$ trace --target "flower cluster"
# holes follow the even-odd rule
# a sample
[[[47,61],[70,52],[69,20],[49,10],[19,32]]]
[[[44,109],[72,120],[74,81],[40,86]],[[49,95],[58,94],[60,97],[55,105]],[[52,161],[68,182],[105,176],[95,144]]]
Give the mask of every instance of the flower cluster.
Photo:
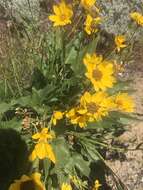
[[[97,14],[99,14],[99,10],[95,4],[96,4],[96,0],[81,0],[81,4],[85,9],[88,13],[86,17],[86,19],[84,23],[84,29],[87,34],[90,35],[95,33],[98,32],[99,28],[98,26],[100,25],[102,20],[100,16]]]
[[[95,93],[86,92],[81,96],[79,105],[73,108],[66,113],[66,116],[70,121],[73,125],[78,125],[82,128],[87,126],[87,123],[91,122],[95,122],[101,120],[106,116],[108,116],[109,112],[114,111],[129,112],[133,112],[134,108],[134,104],[132,98],[126,93],[119,93],[115,95],[110,96],[107,91],[107,89],[112,88],[114,84],[116,81],[116,79],[114,75],[115,71],[113,63],[109,61],[103,60],[103,56],[98,56],[95,54],[91,55],[87,53],[83,61],[86,67],[87,71],[85,74],[88,79],[90,80],[93,85]]]
[[[48,158],[50,160],[51,168],[57,167],[56,170],[61,169],[60,166],[57,166],[58,160],[58,154],[54,148],[53,138],[60,136],[66,141],[65,134],[61,135],[61,130],[59,136],[58,130],[61,123],[63,123],[66,131],[69,124],[73,130],[72,126],[80,127],[83,132],[85,127],[90,127],[89,123],[94,123],[96,128],[96,123],[103,120],[113,112],[125,112],[129,113],[134,111],[134,103],[132,98],[126,93],[118,91],[113,93],[110,90],[118,83],[117,72],[122,69],[116,64],[116,60],[113,61],[95,53],[87,53],[85,52],[95,52],[95,48],[91,51],[89,51],[83,48],[81,52],[77,53],[83,56],[83,57],[79,59],[82,65],[85,70],[83,77],[86,81],[84,85],[89,84],[85,87],[81,88],[82,92],[78,94],[78,99],[74,105],[69,104],[62,107],[63,111],[59,109],[53,110],[54,107],[62,100],[59,98],[56,105],[52,106],[43,105],[50,110],[44,110],[40,116],[40,125],[31,130],[31,137],[34,147],[29,157],[30,162],[38,161],[40,165],[44,164],[43,160]],[[67,3],[63,0],[53,6],[53,11],[54,13],[48,16],[49,20],[52,22],[54,27],[62,27],[72,24],[72,18],[74,21],[74,14],[73,7],[78,5],[81,9],[80,15],[83,11],[86,14],[81,16],[82,28],[82,32],[87,34],[81,36],[88,38],[82,43],[85,44],[93,38],[96,39],[97,35],[96,34],[99,30],[99,26],[103,20],[100,16],[99,8],[96,5],[96,0],[75,0],[72,5]],[[28,176],[23,174],[20,179],[16,180],[10,185],[9,190],[33,189],[40,190],[45,190],[46,183],[41,182],[41,174],[36,172]],[[60,36],[61,33],[67,34],[64,29],[59,31],[60,34],[56,36],[58,38],[62,37],[59,43],[63,43],[61,47],[64,49],[63,51],[57,48],[60,51],[53,52],[52,56],[57,53],[62,54],[62,58],[58,55],[52,58],[55,62],[62,60],[63,65],[70,57],[78,56],[76,53],[77,49],[80,51],[80,49],[73,47],[70,51],[71,45],[64,45],[68,42],[63,39],[64,34]],[[118,53],[127,46],[127,41],[125,35],[116,35],[114,41],[113,52]],[[75,184],[81,185],[81,181],[75,176],[69,177],[69,179],[63,183],[57,183],[60,187],[57,189],[64,190],[72,190]],[[129,15],[138,25],[143,26],[143,17],[139,12],[134,12]],[[98,180],[95,180],[93,190],[98,190],[101,186]],[[65,148],[64,152],[70,152],[70,148]],[[31,121],[28,115],[28,127]],[[70,52],[70,56],[66,57],[67,52]],[[73,70],[69,63],[70,71]],[[71,26],[73,32],[74,26]],[[92,35],[91,39],[88,35]],[[54,44],[54,48],[58,44]],[[55,134],[51,134],[53,130]],[[73,164],[72,168],[76,168]],[[42,170],[43,174],[46,171]],[[78,38],[77,43],[80,42]],[[75,44],[70,43],[75,46]],[[66,177],[68,176],[66,172]]]
[[[60,1],[62,2],[57,5],[54,5],[53,8],[54,14],[49,16],[49,20],[53,22],[55,27],[58,26],[64,26],[68,24],[70,24],[73,22],[71,21],[73,14],[72,5],[64,3],[66,2],[64,1]],[[96,33],[98,30],[98,26],[101,22],[101,18],[99,16],[93,17],[90,12],[94,6],[96,12],[97,12],[98,14],[99,10],[95,5],[96,1],[94,0],[81,0],[81,6],[82,6],[89,12],[86,17],[86,19],[84,25],[84,29],[87,34],[90,35],[93,33]]]
[[[90,92],[85,92],[81,98],[80,101],[80,105],[77,107],[73,108],[66,114],[67,118],[69,118],[72,124],[77,124],[82,128],[86,126],[88,122],[94,122],[100,120],[104,117],[108,115],[108,112],[112,109],[113,105],[112,98],[108,96],[108,94],[100,91],[101,92],[99,92],[92,94],[88,93]]]

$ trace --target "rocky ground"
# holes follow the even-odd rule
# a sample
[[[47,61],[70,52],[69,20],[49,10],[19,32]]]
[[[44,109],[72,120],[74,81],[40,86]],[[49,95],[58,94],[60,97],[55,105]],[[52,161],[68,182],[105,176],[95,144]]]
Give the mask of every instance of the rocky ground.
[[[128,71],[129,76],[133,79],[132,87],[136,90],[133,96],[136,104],[136,111],[140,120],[141,121],[132,121],[130,125],[126,126],[127,131],[122,134],[118,139],[119,141],[127,146],[129,150],[124,153],[124,159],[116,158],[118,159],[111,159],[107,161],[108,164],[119,177],[129,190],[143,190],[143,61],[140,56],[139,59],[137,58],[133,65],[129,66]],[[114,184],[112,187],[110,188],[114,190]],[[141,47],[140,51],[142,51],[143,50]]]

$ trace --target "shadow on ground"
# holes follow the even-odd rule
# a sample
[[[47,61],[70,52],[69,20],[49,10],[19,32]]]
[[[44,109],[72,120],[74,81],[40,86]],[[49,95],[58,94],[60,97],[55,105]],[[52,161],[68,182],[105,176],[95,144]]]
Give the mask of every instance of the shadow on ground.
[[[27,173],[29,168],[30,168],[30,165],[28,161],[28,149],[26,144],[21,138],[19,133],[12,129],[0,129],[0,189],[5,190],[7,190],[10,184],[13,180],[18,178],[22,175]]]

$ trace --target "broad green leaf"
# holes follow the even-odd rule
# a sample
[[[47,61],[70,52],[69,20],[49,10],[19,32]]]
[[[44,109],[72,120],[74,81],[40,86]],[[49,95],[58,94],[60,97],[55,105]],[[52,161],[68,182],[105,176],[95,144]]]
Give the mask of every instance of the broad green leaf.
[[[49,171],[51,164],[50,160],[46,158],[46,159],[43,160],[44,176],[44,183],[46,183],[47,177],[48,179]]]
[[[7,103],[2,102],[4,103],[0,103],[0,114],[2,114],[11,108],[11,105]]]
[[[72,158],[74,162],[76,168],[84,175],[88,177],[90,173],[90,169],[89,162],[84,160],[84,159],[81,154],[75,153],[72,155]]]
[[[8,129],[6,128],[11,128],[16,130],[19,131],[21,130],[21,123],[22,121],[21,120],[17,120],[16,118],[13,119],[9,121],[6,121],[2,122],[1,120],[0,125],[0,127],[3,128]]]
[[[72,156],[71,156],[68,162],[65,166],[64,169],[66,173],[68,173],[72,174],[75,166],[75,161],[74,161]]]
[[[119,81],[113,86],[114,87],[107,90],[110,95],[112,95],[120,92],[125,93],[129,92],[133,92],[133,89],[130,88],[129,85],[132,81],[130,80],[126,80],[128,81]]]
[[[100,37],[100,31],[95,38],[94,36],[94,38],[86,48],[86,52],[92,54],[96,52],[97,45],[99,41]]]
[[[11,105],[17,105],[15,104],[19,105],[24,106],[29,106],[27,105],[31,106],[31,103],[32,99],[30,95],[24,97],[22,97],[16,100],[15,99],[11,101]]]
[[[69,182],[69,175],[64,172],[64,171],[59,169],[59,170],[56,171],[58,179],[60,186],[64,183]]]
[[[96,130],[104,128],[108,128],[112,127],[114,123],[113,120],[112,120],[109,118],[104,118],[103,120],[95,122],[88,123],[87,126],[88,129],[96,129]]]
[[[56,163],[55,166],[60,168],[64,168],[64,167],[68,162],[70,157],[70,153],[69,148],[67,143],[66,143],[64,138],[60,137],[60,138],[55,139],[55,141],[53,141],[52,146],[53,147],[56,159]]]
[[[77,49],[76,51],[74,47],[72,48],[71,49],[65,61],[65,64],[70,64],[72,66],[74,63],[75,65],[77,54]]]

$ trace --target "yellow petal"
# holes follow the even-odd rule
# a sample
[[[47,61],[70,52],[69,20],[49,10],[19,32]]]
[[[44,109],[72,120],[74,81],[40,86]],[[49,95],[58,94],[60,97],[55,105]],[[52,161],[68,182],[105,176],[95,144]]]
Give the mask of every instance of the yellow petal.
[[[59,111],[55,111],[57,112],[54,112],[54,117],[59,120],[63,118],[63,113]]]
[[[21,183],[24,182],[31,180],[29,179],[31,178],[25,175],[21,175],[23,176],[18,180],[15,180],[15,182],[11,184],[8,190],[21,190]]]
[[[87,109],[79,109],[77,112],[82,115],[86,113],[87,113]]]
[[[40,133],[37,133],[33,135],[32,138],[35,139],[39,139],[40,137]]]
[[[54,5],[53,8],[55,14],[58,15],[60,14],[60,10],[59,7]]]
[[[63,182],[61,189],[62,190],[72,190],[72,188],[70,184],[64,183]]]
[[[35,146],[36,154],[40,159],[48,158],[46,157],[48,157],[54,164],[56,160],[55,159],[54,153],[53,153],[51,145],[50,145],[47,143],[39,143]]]
[[[21,182],[19,181],[15,183],[13,183],[11,184],[8,190],[20,190],[20,186]]]
[[[52,121],[54,126],[55,124],[56,126],[56,122],[57,123],[55,118],[54,117]]]
[[[46,133],[44,134],[48,133],[48,128],[43,128],[41,132],[42,133]]]
[[[30,177],[25,175],[22,175],[20,180],[23,182],[30,180]]]
[[[37,157],[35,149],[34,149],[29,157],[30,162],[31,161],[34,161],[36,158]]]
[[[43,182],[42,184],[40,177],[41,179],[41,174],[37,172],[34,173],[30,176],[33,180],[34,181],[36,190],[45,190],[45,186],[44,188]]]
[[[51,15],[47,18],[50,18],[48,19],[54,22],[56,22],[58,19],[59,18],[55,15]]]
[[[53,154],[53,150],[51,146],[52,145],[46,144],[45,148],[47,153],[47,157],[54,163],[56,163],[56,159],[54,153]]]

